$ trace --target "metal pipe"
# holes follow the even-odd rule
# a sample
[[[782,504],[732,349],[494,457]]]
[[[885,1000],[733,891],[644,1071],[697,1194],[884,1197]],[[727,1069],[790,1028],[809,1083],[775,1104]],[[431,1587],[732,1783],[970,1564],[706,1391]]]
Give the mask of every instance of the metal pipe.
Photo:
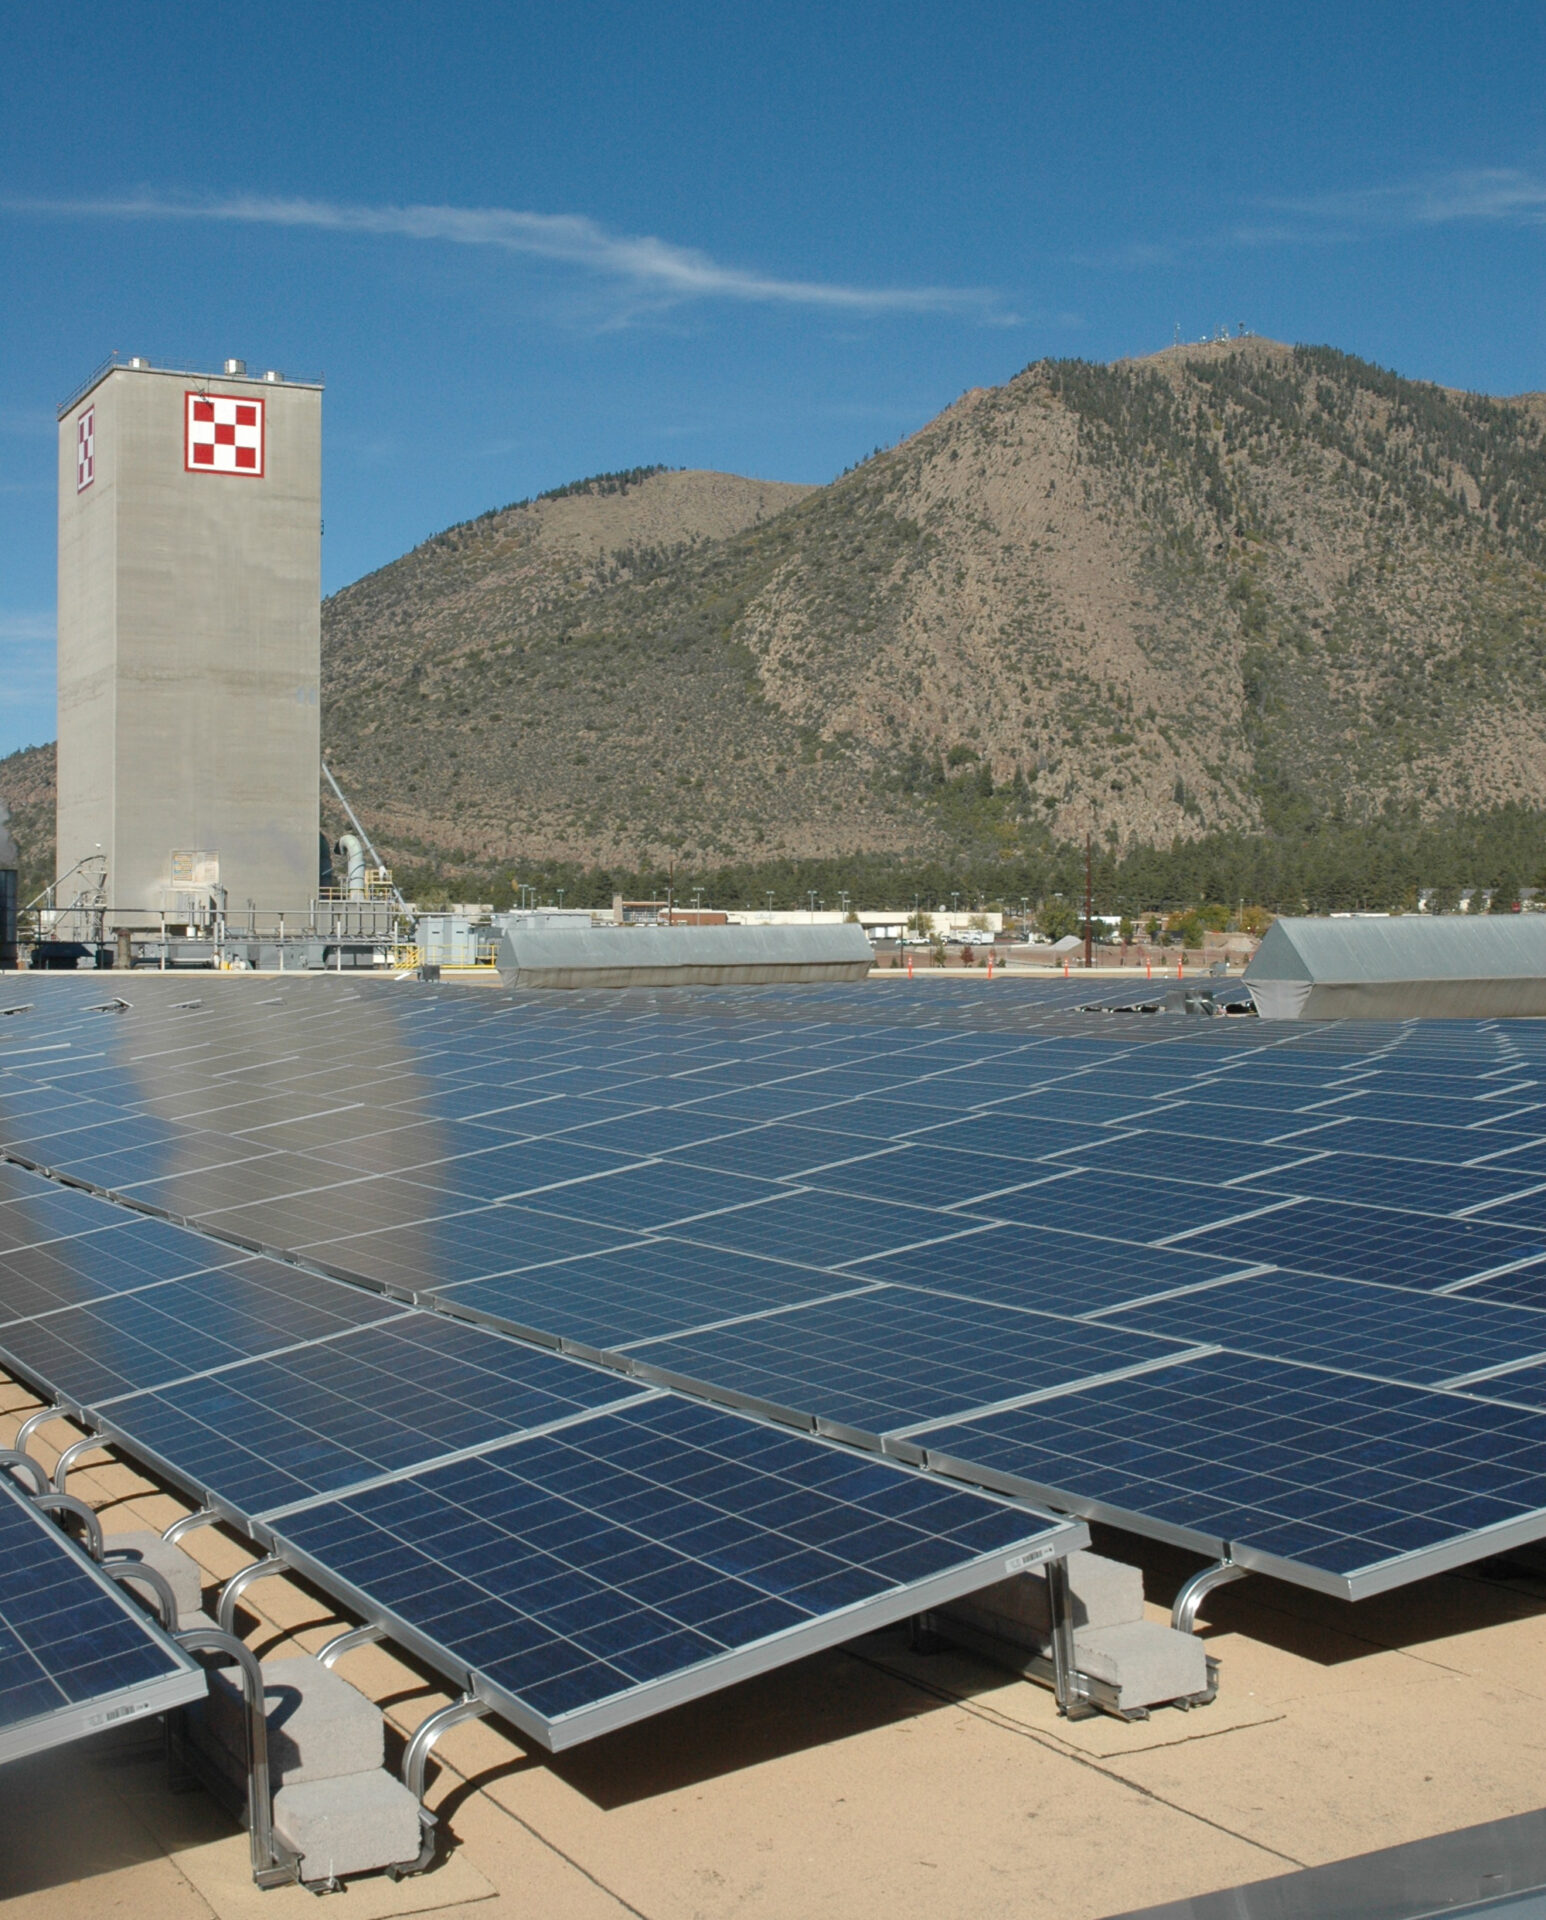
[[[357,817],[324,759],[321,764],[324,776],[344,810],[356,832],[378,870],[382,868],[383,864],[368,835]],[[394,883],[392,889],[392,894],[400,912],[407,914],[406,901]]]
[[[42,1408],[28,1417],[20,1426],[14,1438],[14,1446],[17,1451],[26,1452],[28,1442],[34,1433],[56,1418],[68,1417],[56,1403]]]
[[[1236,1565],[1227,1553],[1221,1561],[1202,1569],[1185,1582],[1178,1593],[1172,1609],[1172,1628],[1182,1632],[1192,1633],[1202,1601],[1215,1589],[1246,1576],[1250,1569]]]
[[[122,1585],[138,1583],[147,1588],[153,1596],[163,1627],[170,1633],[175,1633],[178,1623],[178,1610],[175,1596],[167,1579],[156,1569],[126,1553],[107,1555],[100,1565],[107,1576]]]
[[[405,1748],[402,1771],[403,1782],[418,1801],[422,1835],[420,1853],[414,1861],[388,1867],[388,1876],[395,1880],[425,1871],[432,1865],[435,1858],[437,1819],[423,1804],[426,1771],[431,1752],[442,1735],[458,1724],[487,1715],[492,1710],[486,1703],[469,1694],[430,1715],[414,1732]]]
[[[24,1472],[32,1479],[34,1494],[45,1495],[52,1489],[45,1469],[29,1455],[19,1449],[0,1449],[0,1469],[11,1473]]]
[[[230,1578],[221,1590],[217,1611],[217,1623],[223,1632],[232,1634],[236,1603],[246,1587],[265,1577],[285,1571],[288,1565],[281,1555],[271,1555],[253,1563]]]
[[[214,1523],[219,1517],[209,1509],[201,1508],[177,1519],[164,1530],[161,1537],[166,1544],[175,1545],[187,1534],[205,1525]]]
[[[75,1519],[80,1523],[86,1536],[86,1547],[92,1559],[100,1562],[104,1549],[103,1531],[97,1514],[84,1502],[63,1492],[51,1492],[38,1497],[34,1503],[41,1510]]]
[[[54,1470],[53,1481],[56,1491],[65,1492],[68,1475],[76,1460],[92,1450],[105,1447],[105,1443],[97,1436],[90,1435],[68,1446],[59,1456]]]
[[[250,1858],[254,1882],[261,1888],[270,1888],[298,1879],[299,1861],[276,1842],[272,1827],[272,1813],[263,1674],[257,1658],[239,1639],[227,1632],[201,1628],[174,1636],[187,1651],[221,1654],[241,1671],[246,1710]]]
[[[321,1665],[331,1668],[339,1657],[352,1649],[377,1642],[386,1637],[385,1629],[379,1626],[368,1624],[340,1632],[326,1643],[316,1656]]]

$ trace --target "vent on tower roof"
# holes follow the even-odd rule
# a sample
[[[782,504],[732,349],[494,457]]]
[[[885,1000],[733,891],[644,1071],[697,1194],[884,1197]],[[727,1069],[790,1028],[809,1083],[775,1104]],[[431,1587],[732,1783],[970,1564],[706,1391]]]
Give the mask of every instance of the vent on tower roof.
[[[227,377],[239,377],[246,375],[246,364],[244,360],[236,358],[228,358],[224,363],[224,372]]]

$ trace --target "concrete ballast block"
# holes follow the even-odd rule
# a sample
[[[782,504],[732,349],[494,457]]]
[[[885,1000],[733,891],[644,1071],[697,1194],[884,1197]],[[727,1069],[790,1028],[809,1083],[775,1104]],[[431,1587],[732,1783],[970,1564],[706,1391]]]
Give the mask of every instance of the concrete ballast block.
[[[384,1757],[383,1721],[375,1705],[340,1676],[308,1656],[262,1662],[271,1779],[276,1788],[378,1770]],[[219,1671],[211,1677],[209,1728],[234,1755],[245,1752],[245,1722],[239,1682]]]
[[[1143,1583],[1141,1569],[1088,1551],[1076,1551],[1066,1558],[1074,1630],[1129,1624],[1144,1617]],[[1045,1571],[1034,1569],[994,1584],[951,1607],[980,1628],[1024,1644],[1043,1641],[1050,1632],[1050,1614]]]
[[[280,1839],[302,1857],[301,1877],[313,1881],[374,1871],[414,1859],[419,1851],[421,1833],[417,1800],[399,1781],[380,1770],[284,1786],[275,1796],[273,1806],[274,1829]]]
[[[1117,1707],[1129,1711],[1200,1694],[1208,1687],[1205,1644],[1198,1638],[1155,1621],[1139,1621],[1075,1632],[1075,1664],[1080,1672],[1118,1689]]]
[[[163,1576],[171,1587],[178,1609],[179,1626],[191,1627],[201,1623],[203,1573],[197,1562],[175,1544],[169,1544],[154,1530],[137,1530],[106,1537],[105,1548],[110,1555],[129,1555]]]

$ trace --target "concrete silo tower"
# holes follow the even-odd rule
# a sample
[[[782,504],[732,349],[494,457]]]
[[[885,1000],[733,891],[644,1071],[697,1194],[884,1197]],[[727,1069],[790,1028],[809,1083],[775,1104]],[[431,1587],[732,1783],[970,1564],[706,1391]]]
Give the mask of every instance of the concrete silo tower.
[[[254,908],[261,926],[307,908],[319,883],[320,385],[248,376],[242,361],[227,361],[220,377],[155,368],[136,360],[103,369],[60,411],[58,872],[99,853],[105,860],[106,927],[155,927],[162,916],[204,924],[223,911],[243,923]]]

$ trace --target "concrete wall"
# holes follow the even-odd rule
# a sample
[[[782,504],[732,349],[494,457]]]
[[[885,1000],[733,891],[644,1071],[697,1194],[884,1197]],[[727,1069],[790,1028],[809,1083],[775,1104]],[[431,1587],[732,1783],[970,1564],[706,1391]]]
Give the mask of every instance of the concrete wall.
[[[213,854],[233,919],[254,900],[265,916],[303,911],[317,889],[320,637],[320,390],[314,387],[116,366],[61,416],[59,424],[59,871],[97,850],[107,857],[110,923],[153,924],[163,909],[176,918],[186,907],[171,866],[176,851]],[[260,400],[265,410],[262,475],[186,470],[186,397],[190,391]],[[94,415],[94,475],[78,489],[77,425],[88,407]]]

